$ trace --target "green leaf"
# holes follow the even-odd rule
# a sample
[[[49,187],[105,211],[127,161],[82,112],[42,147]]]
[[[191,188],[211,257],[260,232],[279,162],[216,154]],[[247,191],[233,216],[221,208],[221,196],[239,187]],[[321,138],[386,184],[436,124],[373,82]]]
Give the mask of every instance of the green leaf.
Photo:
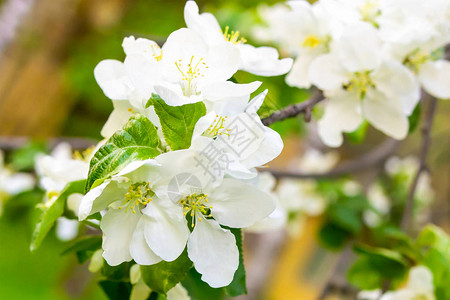
[[[351,208],[347,206],[337,204],[331,206],[328,212],[329,220],[334,223],[340,227],[354,234],[359,233],[362,227],[362,223],[357,210]]]
[[[211,288],[208,284],[201,280],[201,276],[193,267],[189,272],[187,276],[182,282],[183,288],[184,286],[192,300],[208,300],[212,299],[216,300],[220,300],[225,298],[225,293],[224,288]]]
[[[444,253],[448,255],[450,261],[450,238],[443,230],[436,226],[432,224],[428,225],[422,230],[417,239],[417,245],[420,247],[431,246]]]
[[[141,265],[140,267],[142,276],[142,278],[147,285],[152,290],[164,295],[172,288],[186,277],[189,271],[192,267],[192,263],[188,257],[186,249],[175,261],[169,262],[163,261],[159,263],[153,265],[145,266]]]
[[[247,294],[246,281],[246,273],[243,259],[242,242],[242,229],[231,229],[230,227],[230,231],[235,235],[236,240],[236,244],[238,248],[239,252],[239,264],[238,268],[235,273],[232,281],[226,288],[225,286],[225,291],[229,296],[234,297],[244,294]]]
[[[449,261],[448,256],[450,249],[447,250],[447,253],[443,253],[431,247],[427,252],[424,257],[423,262],[430,270],[433,275],[433,284],[435,287],[435,293],[438,300],[445,300],[450,299],[450,291],[449,287],[450,277],[450,259]]]
[[[190,147],[193,132],[196,124],[199,119],[206,114],[206,110],[205,105],[201,102],[179,106],[169,106],[158,96],[154,94],[150,100],[161,123],[161,128],[167,143],[172,150],[186,149]]]
[[[328,249],[336,251],[341,249],[346,243],[350,238],[351,234],[347,231],[332,223],[327,223],[320,229],[318,237],[322,245]]]
[[[412,133],[417,127],[419,123],[422,109],[420,103],[415,107],[415,108],[412,113],[408,118],[409,122],[409,129],[408,133]]]
[[[450,299],[450,290],[447,285],[450,281],[450,237],[440,228],[434,225],[427,225],[418,236],[416,244],[421,250],[423,258],[422,262],[430,269],[433,274],[433,281],[435,288],[435,295],[438,300]]]
[[[96,180],[102,180],[117,173],[132,161],[149,159],[154,157],[159,154],[160,141],[155,126],[151,123],[149,119],[142,115],[136,114],[130,118],[128,122],[124,125],[122,129],[117,131],[95,154],[91,160],[89,173],[85,191],[89,191],[91,187]]]
[[[108,280],[119,281],[129,280],[129,275],[132,264],[131,262],[124,262],[116,266],[109,266],[105,260],[101,271],[102,275],[108,279]]]
[[[110,300],[118,300],[129,299],[131,294],[132,286],[129,282],[117,281],[103,280],[105,281],[100,281],[99,284],[100,285],[102,289]]]
[[[355,252],[368,258],[371,265],[373,269],[379,273],[381,277],[390,279],[397,278],[402,278],[405,274],[409,266],[408,262],[399,252],[392,250],[384,248],[375,247],[359,244],[361,245],[355,245],[354,248]]]
[[[361,257],[352,265],[347,274],[347,278],[349,282],[357,287],[362,290],[370,290],[379,288],[383,284],[383,279],[377,271],[373,269],[369,258],[365,257]]]
[[[369,126],[369,124],[365,119],[358,128],[354,131],[346,134],[348,138],[348,139],[351,143],[358,144],[362,143],[364,139]]]
[[[35,251],[39,247],[46,236],[58,218],[63,214],[65,205],[67,200],[68,196],[74,193],[83,193],[86,180],[81,180],[68,183],[56,199],[49,205],[44,208],[42,213],[33,233],[32,240],[30,247],[31,251]]]
[[[65,255],[71,253],[76,253],[80,264],[88,260],[96,250],[100,249],[102,245],[102,236],[85,236],[78,239],[72,242],[60,255]]]

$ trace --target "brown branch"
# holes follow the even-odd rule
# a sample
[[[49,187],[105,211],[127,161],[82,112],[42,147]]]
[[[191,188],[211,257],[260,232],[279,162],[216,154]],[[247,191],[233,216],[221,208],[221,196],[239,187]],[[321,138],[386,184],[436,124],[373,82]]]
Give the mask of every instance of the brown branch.
[[[305,173],[277,170],[269,170],[276,178],[285,177],[303,179],[323,179],[334,178],[353,173],[361,172],[384,162],[389,156],[393,154],[401,142],[389,138],[375,149],[363,155],[357,159],[343,163],[327,173]]]
[[[281,121],[285,119],[295,117],[303,113],[305,114],[305,121],[309,121],[311,117],[311,109],[318,103],[325,99],[321,91],[317,91],[312,97],[305,101],[300,103],[294,104],[280,110],[276,111],[267,117],[262,119],[262,123],[267,126],[268,126],[276,122]]]
[[[419,167],[411,185],[410,188],[404,209],[402,218],[401,223],[401,229],[405,231],[409,228],[412,216],[414,204],[414,198],[420,177],[423,172],[427,170],[427,165],[426,161],[431,142],[431,130],[436,110],[437,103],[437,99],[433,97],[430,97],[428,112],[426,116],[425,122],[422,129],[422,141],[421,148],[419,156]]]

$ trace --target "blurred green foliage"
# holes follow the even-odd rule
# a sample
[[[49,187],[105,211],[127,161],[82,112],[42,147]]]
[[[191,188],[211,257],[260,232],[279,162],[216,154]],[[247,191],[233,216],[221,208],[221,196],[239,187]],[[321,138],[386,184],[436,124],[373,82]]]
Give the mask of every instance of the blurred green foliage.
[[[32,254],[29,249],[33,227],[39,215],[39,210],[33,209],[34,205],[42,201],[43,193],[36,190],[20,194],[12,198],[6,203],[4,212],[0,219],[0,239],[1,243],[0,252],[0,299],[54,300],[77,299],[95,299],[102,300],[106,298],[100,288],[92,279],[92,275],[87,270],[86,266],[80,268],[75,256],[62,256],[61,253],[65,247],[65,243],[58,241],[55,236],[53,229],[42,246]],[[68,295],[68,291],[76,291],[74,294]]]

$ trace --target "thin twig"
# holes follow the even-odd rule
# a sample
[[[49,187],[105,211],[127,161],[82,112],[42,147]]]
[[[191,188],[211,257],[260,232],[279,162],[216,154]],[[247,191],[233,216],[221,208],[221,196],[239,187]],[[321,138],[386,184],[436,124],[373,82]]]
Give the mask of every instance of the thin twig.
[[[311,110],[313,106],[325,99],[321,91],[317,91],[312,97],[305,101],[300,103],[294,104],[280,110],[276,111],[267,117],[262,119],[262,123],[267,126],[268,126],[276,122],[281,121],[285,119],[295,117],[303,113],[305,114],[305,119],[307,122],[310,118]]]
[[[431,130],[436,110],[437,103],[437,99],[433,97],[430,97],[428,112],[426,116],[425,122],[422,129],[422,141],[421,148],[419,156],[419,167],[411,185],[410,188],[404,209],[402,218],[401,223],[401,229],[406,230],[410,225],[414,203],[414,198],[420,177],[423,172],[427,170],[427,165],[426,161],[431,142]]]
[[[360,172],[384,162],[389,156],[393,154],[401,142],[389,138],[379,146],[370,152],[369,152],[354,160],[343,163],[327,173],[306,173],[278,170],[269,170],[276,178],[285,177],[303,179],[323,179],[334,178],[349,174]]]

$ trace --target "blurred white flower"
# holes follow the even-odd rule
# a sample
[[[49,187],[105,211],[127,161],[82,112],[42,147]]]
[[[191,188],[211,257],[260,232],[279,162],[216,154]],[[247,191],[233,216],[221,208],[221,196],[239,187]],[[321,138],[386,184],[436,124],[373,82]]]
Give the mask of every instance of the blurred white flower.
[[[43,205],[48,206],[53,203],[67,184],[73,181],[81,180],[87,178],[89,169],[89,161],[94,152],[91,148],[82,153],[77,152],[73,153],[70,145],[66,143],[60,143],[55,147],[50,155],[41,154],[36,157],[35,164],[36,171],[40,179],[40,185],[46,192]],[[68,241],[74,239],[78,234],[79,224],[76,220],[71,220],[61,217],[57,220],[56,229],[56,236],[62,241]],[[67,200],[67,207],[78,216],[78,207],[83,195],[75,193],[69,196]]]
[[[4,202],[9,198],[22,192],[33,189],[35,182],[34,178],[31,174],[23,173],[15,173],[9,168],[5,165],[3,153],[0,149],[0,215],[2,214]]]
[[[393,60],[385,60],[382,55],[382,47],[376,31],[373,27],[363,22],[358,25],[349,26],[344,34],[333,44],[331,53],[317,58],[310,67],[310,75],[313,83],[324,91],[326,96],[329,100],[325,108],[325,113],[318,123],[320,136],[327,146],[339,147],[343,141],[342,132],[351,132],[357,129],[365,118],[376,128],[397,139],[403,139],[408,133],[408,116],[413,110],[419,99],[419,88],[412,74],[400,63]]]
[[[86,179],[89,171],[89,156],[85,159],[81,157],[75,158],[70,145],[66,143],[59,143],[54,149],[50,155],[39,154],[36,158],[35,166],[37,174],[40,178],[40,186],[48,193],[59,193],[65,186],[69,182]]]
[[[277,208],[268,219],[266,218],[261,225],[273,225],[275,229],[282,225],[284,221],[290,234],[295,235],[302,229],[303,220],[308,216],[317,216],[323,213],[327,205],[327,200],[320,193],[317,189],[317,181],[308,179],[298,179],[282,178],[279,182],[275,190],[275,198],[277,201]],[[338,157],[336,153],[330,152],[323,154],[317,150],[313,149],[308,149],[299,160],[294,160],[292,164],[291,170],[312,173],[320,173],[329,171],[338,163]],[[270,184],[270,178],[265,175],[262,179],[260,184],[265,184],[270,190],[275,183]]]
[[[386,163],[385,168],[387,173],[392,177],[399,176],[404,179],[405,186],[410,186],[419,167],[419,162],[417,158],[413,156],[409,156],[404,158],[395,157],[391,157]],[[416,190],[416,198],[421,200],[421,202],[426,203],[431,202],[434,197],[434,191],[431,185],[431,181],[430,174],[426,172],[422,172],[421,176],[420,176]]]
[[[286,78],[286,82],[290,85],[308,89],[311,85],[309,74],[309,68],[313,60],[318,57],[329,52],[329,44],[331,40],[332,28],[329,16],[322,13],[321,9],[316,5],[312,5],[305,1],[291,1],[286,4],[278,4],[271,8],[263,7],[258,10],[269,27],[256,27],[255,34],[259,39],[267,41],[275,41],[283,49],[297,57],[291,70]]]
[[[435,300],[433,280],[433,276],[431,272],[427,267],[423,266],[416,266],[411,268],[409,274],[408,282],[405,288],[397,290],[398,291],[388,292],[383,295],[380,300],[413,300],[417,299],[430,300]]]
[[[382,185],[375,183],[369,187],[367,194],[368,201],[371,208],[363,212],[363,219],[367,226],[371,227],[375,227],[379,226],[382,222],[384,217],[389,213],[391,206],[390,200],[384,191]]]

